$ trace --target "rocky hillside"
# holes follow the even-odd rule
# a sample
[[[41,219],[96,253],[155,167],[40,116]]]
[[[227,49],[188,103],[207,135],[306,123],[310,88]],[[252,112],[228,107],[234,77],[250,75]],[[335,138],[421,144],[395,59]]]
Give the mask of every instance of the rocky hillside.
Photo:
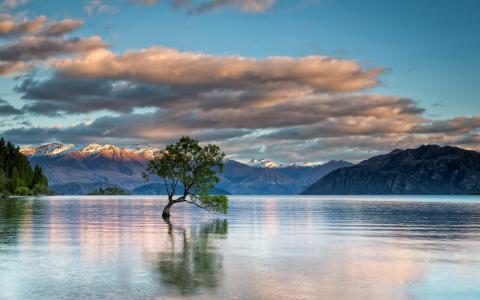
[[[401,150],[395,150],[387,154],[374,157],[364,161],[357,165],[333,171],[313,184],[302,193],[310,195],[317,194],[470,194],[480,191],[480,153],[455,147],[431,145],[426,145],[415,149]]]

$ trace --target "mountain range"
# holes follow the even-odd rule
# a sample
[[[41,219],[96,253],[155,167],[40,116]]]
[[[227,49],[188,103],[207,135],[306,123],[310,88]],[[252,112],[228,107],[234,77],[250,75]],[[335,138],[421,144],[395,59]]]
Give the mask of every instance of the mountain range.
[[[373,157],[353,166],[337,169],[322,178],[301,193],[307,195],[318,194],[356,194],[360,195],[371,194],[382,194],[386,195],[397,194],[471,194],[480,192],[480,153],[450,146],[425,145],[414,149],[401,150],[397,149],[387,154]]]
[[[50,187],[58,194],[86,194],[101,187],[105,188],[115,186],[120,187],[134,194],[166,194],[163,185],[158,178],[152,177],[150,182],[145,182],[142,175],[146,165],[158,149],[147,145],[135,145],[127,147],[119,147],[112,145],[91,144],[84,146],[69,144],[53,143],[39,146],[22,148],[21,152],[26,155],[32,165],[39,164],[49,179]],[[265,159],[253,159],[247,163],[230,160],[225,161],[224,171],[221,175],[221,182],[212,193],[239,194],[297,194],[322,177],[335,169],[351,166],[353,164],[343,161],[331,161],[325,164],[311,165],[302,163],[290,164],[281,164]]]

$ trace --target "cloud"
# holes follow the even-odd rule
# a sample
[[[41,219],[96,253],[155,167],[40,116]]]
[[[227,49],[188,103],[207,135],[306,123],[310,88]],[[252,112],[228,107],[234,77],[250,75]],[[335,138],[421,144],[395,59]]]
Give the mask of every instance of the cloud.
[[[11,10],[23,5],[24,5],[30,2],[30,0],[4,0],[1,5],[2,8],[7,10]]]
[[[27,63],[20,61],[14,61],[12,62],[0,62],[0,76],[5,76],[10,74],[19,73],[28,69],[31,68],[31,65]]]
[[[259,59],[237,56],[216,56],[199,53],[183,52],[167,48],[157,47],[118,55],[104,49],[90,51],[81,57],[56,60],[56,73],[47,80],[25,79],[16,89],[27,102],[22,110],[34,114],[56,116],[111,111],[121,115],[100,118],[91,123],[55,131],[47,130],[52,137],[74,139],[75,134],[81,139],[107,139],[119,142],[134,141],[161,144],[175,140],[178,136],[186,134],[205,140],[214,140],[237,158],[245,159],[267,152],[271,158],[281,160],[319,161],[327,157],[357,160],[384,151],[390,147],[414,146],[423,143],[449,143],[471,147],[478,137],[480,122],[479,117],[460,117],[449,120],[431,120],[424,116],[425,111],[412,99],[368,93],[369,89],[380,84],[379,76],[384,72],[383,68],[364,69],[355,61],[320,56],[292,57],[271,57]],[[135,109],[150,109],[152,113],[138,114]],[[42,129],[36,128],[35,135]],[[23,135],[31,134],[22,130]]]
[[[88,15],[103,14],[112,14],[117,12],[118,8],[107,1],[103,0],[89,0],[84,6],[84,10]]]
[[[98,111],[111,111],[119,113],[131,113],[136,108],[152,108],[165,113],[156,119],[154,129],[172,123],[184,128],[243,130],[269,129],[268,133],[258,134],[265,139],[277,138],[302,140],[324,136],[347,136],[353,134],[370,134],[400,132],[407,132],[422,122],[423,109],[418,107],[411,99],[374,95],[350,94],[363,91],[378,84],[378,77],[384,69],[363,70],[355,61],[333,59],[328,57],[312,56],[299,58],[275,57],[258,60],[236,56],[214,56],[196,53],[182,52],[165,48],[151,48],[118,56],[107,50],[92,51],[82,58],[61,60],[54,65],[59,69],[55,77],[42,81],[27,79],[17,89],[29,103],[25,106],[26,110],[36,114],[53,115],[61,113],[88,113]]]
[[[31,34],[58,37],[74,31],[83,25],[83,21],[76,19],[65,19],[58,21],[49,21],[46,16],[40,16],[32,20],[17,17],[10,14],[5,14],[0,14],[0,37],[6,37],[22,35],[33,35]]]
[[[58,37],[74,31],[79,28],[84,24],[83,20],[75,19],[65,19],[58,22],[55,22],[51,24],[40,33],[47,36],[49,36]]]
[[[24,19],[18,20],[13,16],[9,14],[0,14],[0,37],[12,36],[15,35],[28,34],[38,32],[44,27],[47,22],[47,17],[43,16],[38,17],[33,20]]]
[[[451,119],[445,120],[430,120],[425,124],[420,124],[415,127],[413,131],[421,133],[456,133],[460,134],[469,132],[480,128],[480,116],[476,116],[470,117],[459,116]]]
[[[220,9],[226,7],[232,7],[242,12],[251,13],[259,13],[264,12],[268,10],[273,7],[277,0],[212,0],[204,1],[199,4],[197,2],[190,0],[172,0],[172,7],[179,9],[183,9],[192,14],[200,14],[214,10]]]
[[[134,3],[143,5],[147,5],[147,6],[156,4],[159,1],[157,0],[132,0]]]
[[[50,59],[62,58],[65,55],[83,53],[101,48],[109,47],[97,36],[92,36],[84,39],[76,37],[70,38],[65,38],[64,35],[71,33],[83,25],[83,21],[76,19],[65,19],[58,21],[51,21],[43,15],[32,20],[21,18],[7,14],[0,14],[0,37],[13,38],[0,45],[0,75],[4,76],[19,73],[33,68],[38,63]]]
[[[22,110],[20,110],[16,108],[6,101],[2,99],[0,99],[0,116],[4,117],[6,116],[10,116],[21,115],[23,114]]]
[[[99,118],[92,122],[79,124],[67,127],[31,127],[15,128],[4,131],[2,135],[15,142],[21,144],[27,144],[44,143],[50,141],[60,141],[70,143],[88,143],[93,142],[104,143],[107,141],[118,144],[127,144],[138,143],[150,138],[156,139],[156,143],[171,142],[175,141],[181,135],[192,134],[204,141],[221,140],[246,135],[251,131],[240,129],[221,129],[217,130],[188,128],[164,122],[162,128],[158,128],[158,120],[163,115],[155,113],[147,113],[145,114],[132,114],[119,117],[111,116],[107,116]]]
[[[155,47],[115,55],[100,38],[69,39],[37,34],[0,47],[0,60],[9,63],[22,62],[28,66],[31,61],[55,58],[49,66],[53,68],[51,77],[44,79],[26,77],[15,89],[25,102],[22,111],[29,114],[54,117],[95,113],[103,116],[91,122],[63,128],[40,127],[28,128],[14,128],[3,133],[17,143],[54,140],[72,143],[79,143],[96,141],[122,144],[144,142],[160,145],[173,141],[181,135],[191,135],[203,141],[214,141],[222,146],[233,158],[246,159],[269,152],[269,158],[285,161],[316,161],[334,158],[358,160],[396,148],[411,147],[424,143],[451,144],[474,148],[480,133],[480,116],[460,117],[444,120],[433,120],[425,117],[425,110],[410,98],[373,94],[370,89],[380,85],[384,68],[364,68],[356,61],[323,56],[250,58],[236,55],[219,56],[202,53],[184,52],[169,48]]]
[[[323,92],[352,92],[376,86],[378,82],[377,78],[384,70],[380,68],[367,70],[362,70],[359,64],[353,61],[320,56],[311,56],[299,58],[281,57],[271,57],[261,60],[237,56],[214,56],[200,53],[184,52],[169,48],[154,47],[140,51],[130,51],[122,55],[116,55],[108,50],[99,50],[77,59],[66,59],[57,62],[55,66],[63,76],[88,78],[92,79],[103,78],[131,80],[175,86],[206,87],[213,86],[225,88],[236,87],[268,85],[272,86],[287,85],[310,89]]]
[[[124,144],[141,143],[146,142],[160,146],[175,141],[179,136],[187,134],[199,139],[203,142],[214,142],[220,145],[231,158],[245,160],[268,153],[268,158],[284,162],[295,161],[325,161],[333,159],[345,159],[353,161],[358,161],[376,155],[388,152],[395,148],[411,148],[424,144],[456,145],[469,149],[479,150],[478,145],[480,138],[479,134],[458,135],[402,133],[382,133],[363,135],[351,134],[336,136],[315,137],[303,140],[273,139],[261,137],[256,129],[233,129],[195,126],[172,121],[168,113],[157,113],[134,114],[101,117],[92,122],[80,124],[68,127],[34,127],[16,128],[5,131],[2,135],[18,144],[45,143],[51,141],[59,141],[67,143],[86,143],[90,142]]]
[[[422,111],[409,101],[376,97],[367,99],[363,96],[347,97],[345,93],[358,92],[377,85],[383,69],[364,70],[354,61],[315,56],[298,58],[272,57],[260,60],[237,56],[215,56],[198,53],[182,52],[166,48],[151,48],[142,51],[128,52],[123,55],[116,55],[108,50],[92,51],[81,57],[59,60],[53,65],[58,69],[55,77],[42,81],[27,79],[17,89],[30,104],[26,107],[32,112],[49,115],[57,113],[86,113],[102,110],[127,113],[137,108],[155,108],[173,111],[178,116],[183,116],[182,112],[189,111],[189,118],[194,118],[200,123],[208,123],[223,127],[230,126],[236,128],[257,126],[262,127],[276,127],[314,123],[332,114],[341,113],[340,105],[358,112],[367,110],[367,114],[382,113],[395,109],[397,113],[417,113]]]
[[[204,13],[229,7],[241,12],[248,13],[261,13],[269,10],[276,4],[277,0],[204,0],[200,1],[190,0],[170,0],[170,6],[174,9],[184,11],[192,15],[202,14]],[[132,0],[130,1],[136,4],[152,6],[160,1],[157,0]]]
[[[0,46],[0,61],[21,61],[44,60],[51,57],[58,57],[59,55],[77,53],[83,53],[108,46],[97,36],[93,36],[85,39],[78,38],[62,39],[54,39],[42,37],[28,37],[13,43]]]

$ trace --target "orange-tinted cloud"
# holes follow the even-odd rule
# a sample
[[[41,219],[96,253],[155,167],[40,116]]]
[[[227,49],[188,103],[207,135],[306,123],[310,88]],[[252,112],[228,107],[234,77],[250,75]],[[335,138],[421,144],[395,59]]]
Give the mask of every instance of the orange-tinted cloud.
[[[378,77],[384,70],[380,68],[376,69],[363,70],[358,63],[348,60],[342,60],[320,56],[309,56],[300,58],[280,57],[271,57],[261,60],[238,56],[214,56],[200,53],[184,52],[169,48],[154,47],[140,51],[130,51],[122,55],[117,55],[108,50],[100,50],[92,52],[81,58],[60,60],[55,65],[62,74],[66,76],[87,78],[91,79],[100,78],[106,78],[120,80],[132,80],[156,84],[165,84],[176,86],[206,87],[213,86],[228,88],[232,86],[237,87],[256,85],[284,86],[303,88],[324,92],[352,92],[376,86],[378,82]]]
[[[84,24],[83,20],[73,19],[65,19],[58,21],[51,21],[46,16],[41,16],[31,20],[8,14],[0,14],[0,37],[5,37],[9,38],[6,42],[0,45],[0,76],[20,73],[34,68],[35,65],[46,60],[60,58],[68,54],[73,54],[84,53],[89,51],[109,47],[98,36],[94,36],[87,38],[65,38],[64,36],[76,30]]]
[[[44,16],[40,16],[32,20],[24,19],[18,20],[13,16],[9,14],[0,14],[0,37],[15,35],[26,34],[38,32],[46,25],[48,19]]]
[[[75,19],[65,19],[60,21],[56,22],[53,23],[48,26],[41,32],[43,35],[52,36],[58,37],[74,31],[80,27],[84,24],[83,20]]]

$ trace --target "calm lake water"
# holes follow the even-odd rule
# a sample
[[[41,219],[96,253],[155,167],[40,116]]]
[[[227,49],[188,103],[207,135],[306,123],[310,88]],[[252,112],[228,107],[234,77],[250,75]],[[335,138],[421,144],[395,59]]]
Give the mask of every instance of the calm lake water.
[[[176,205],[170,223],[165,223],[160,216],[164,202],[162,197],[116,197],[61,197],[0,201],[0,299],[165,299],[186,297],[208,299],[436,299],[480,299],[480,197],[294,197],[265,196],[232,197],[228,216],[206,214],[192,206]]]

